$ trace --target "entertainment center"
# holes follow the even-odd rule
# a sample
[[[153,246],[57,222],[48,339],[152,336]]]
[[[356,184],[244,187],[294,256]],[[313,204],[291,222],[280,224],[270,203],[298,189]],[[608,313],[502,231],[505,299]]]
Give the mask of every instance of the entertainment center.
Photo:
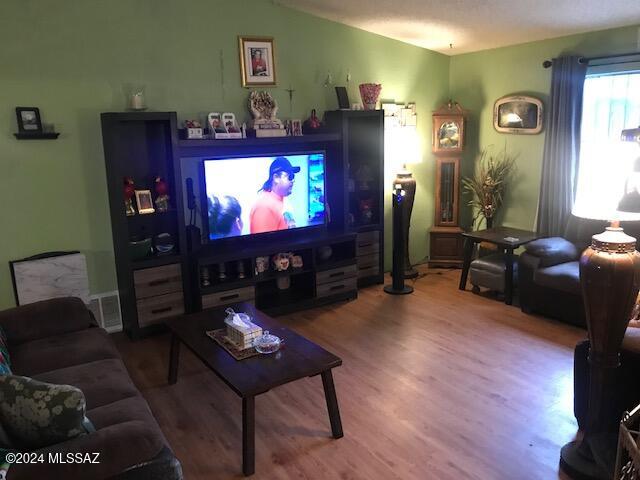
[[[357,297],[357,287],[383,282],[383,198],[384,186],[383,111],[336,111],[325,113],[326,130],[319,134],[288,137],[215,140],[179,140],[176,112],[147,112],[103,113],[101,119],[116,268],[124,330],[134,339],[158,330],[167,318],[241,301],[252,301],[260,310],[275,315]],[[280,200],[295,213],[287,229],[257,229],[253,218],[258,202],[251,208],[248,198],[272,189],[263,179],[279,176],[290,181],[289,190]],[[136,214],[126,213],[124,190],[126,181],[136,193],[152,191],[160,181],[169,198],[169,209],[150,213],[140,205]],[[233,230],[217,228],[211,213],[230,203],[240,206]],[[288,253],[293,263],[281,271],[272,267],[274,255]]]

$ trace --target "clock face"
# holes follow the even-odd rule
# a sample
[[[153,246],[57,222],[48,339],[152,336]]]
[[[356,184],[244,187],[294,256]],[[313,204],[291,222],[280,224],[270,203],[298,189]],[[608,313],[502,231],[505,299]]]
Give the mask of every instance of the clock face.
[[[448,121],[443,123],[442,123],[438,131],[437,139],[438,143],[438,147],[441,149],[455,149],[459,148],[460,144],[460,128],[458,123],[453,121]]]

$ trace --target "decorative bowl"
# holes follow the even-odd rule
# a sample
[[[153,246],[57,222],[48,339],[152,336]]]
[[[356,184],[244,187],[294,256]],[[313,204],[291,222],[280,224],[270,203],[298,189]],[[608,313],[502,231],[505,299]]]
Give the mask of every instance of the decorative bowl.
[[[257,351],[262,354],[269,354],[278,351],[282,342],[280,338],[274,335],[270,334],[268,330],[264,330],[262,335],[254,340],[254,346]]]
[[[139,260],[145,258],[151,254],[152,250],[152,242],[151,238],[145,238],[140,240],[131,240],[129,243],[129,252],[131,260]]]

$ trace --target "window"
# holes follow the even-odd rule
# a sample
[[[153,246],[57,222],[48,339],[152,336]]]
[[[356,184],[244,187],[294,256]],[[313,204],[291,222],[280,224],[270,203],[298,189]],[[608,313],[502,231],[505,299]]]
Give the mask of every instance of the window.
[[[640,157],[640,149],[637,144],[620,141],[620,132],[626,128],[634,128],[640,126],[640,71],[629,72],[587,75],[584,85],[580,159],[576,197],[573,214],[578,216],[611,220],[611,212],[615,210],[625,190],[625,185],[630,186],[629,180],[634,169],[640,171],[640,159],[636,168],[636,158]]]

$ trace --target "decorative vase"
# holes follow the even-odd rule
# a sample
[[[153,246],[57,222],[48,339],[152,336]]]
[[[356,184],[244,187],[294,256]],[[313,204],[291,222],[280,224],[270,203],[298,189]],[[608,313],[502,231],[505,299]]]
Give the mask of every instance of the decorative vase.
[[[382,88],[381,84],[368,83],[364,83],[359,85],[360,93],[365,110],[375,110],[378,99]]]

